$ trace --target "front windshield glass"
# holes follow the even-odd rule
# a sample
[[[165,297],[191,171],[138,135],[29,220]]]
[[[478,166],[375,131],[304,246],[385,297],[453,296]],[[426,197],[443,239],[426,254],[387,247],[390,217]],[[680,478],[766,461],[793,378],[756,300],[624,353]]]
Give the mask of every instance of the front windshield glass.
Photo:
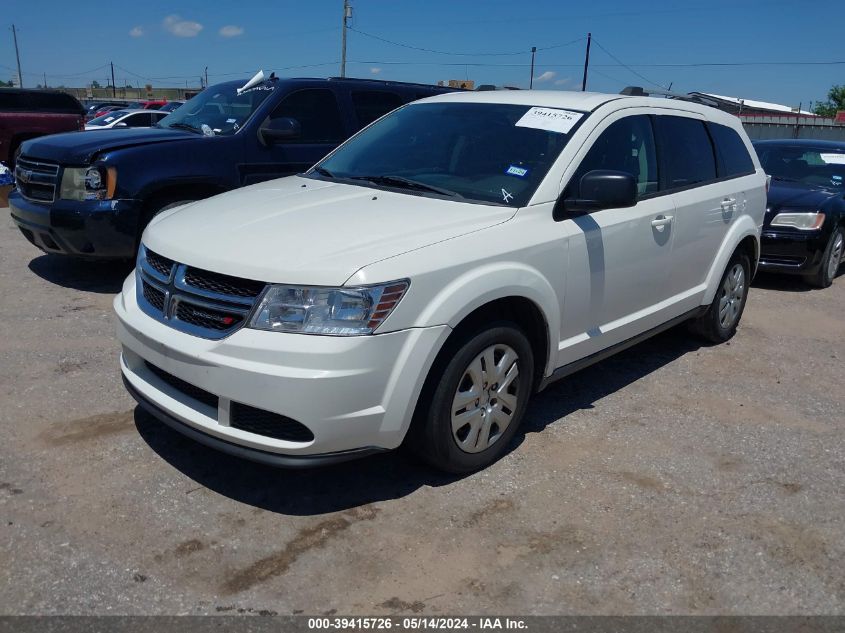
[[[128,114],[128,111],[111,111],[99,117],[93,119],[87,123],[87,125],[102,126],[108,125],[114,122],[118,119]]]
[[[423,103],[400,108],[354,137],[308,173],[314,177],[343,180],[351,179],[363,185],[397,188],[424,195],[440,195],[451,199],[514,206],[525,206],[570,137],[572,127],[585,115],[573,111],[508,104],[452,103]]]
[[[757,147],[758,155],[765,172],[778,180],[799,182],[803,184],[841,190],[845,176],[845,149],[819,149],[796,146],[766,146],[762,145]]]
[[[228,84],[213,86],[205,90],[159,121],[156,127],[183,129],[207,135],[231,135],[237,132],[246,121],[275,88],[273,82],[264,82],[238,95],[236,91],[239,86],[235,84]]]

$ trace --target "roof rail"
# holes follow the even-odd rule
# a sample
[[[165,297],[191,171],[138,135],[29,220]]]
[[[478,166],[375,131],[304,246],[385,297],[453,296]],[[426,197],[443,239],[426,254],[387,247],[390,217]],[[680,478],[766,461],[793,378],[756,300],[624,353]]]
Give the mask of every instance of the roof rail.
[[[396,84],[404,86],[415,86],[431,88],[442,88],[449,89],[449,86],[439,86],[432,84],[417,82],[409,82],[393,80],[388,80],[369,78],[345,77],[339,77],[336,76],[327,78],[332,81],[353,81],[368,82],[384,84]],[[453,87],[452,90],[456,90]]]
[[[633,96],[661,96],[666,98],[687,101],[716,108],[718,108],[718,102],[698,95],[675,93],[669,91],[658,89],[650,89],[646,90],[638,86],[629,86],[620,91],[620,95]]]

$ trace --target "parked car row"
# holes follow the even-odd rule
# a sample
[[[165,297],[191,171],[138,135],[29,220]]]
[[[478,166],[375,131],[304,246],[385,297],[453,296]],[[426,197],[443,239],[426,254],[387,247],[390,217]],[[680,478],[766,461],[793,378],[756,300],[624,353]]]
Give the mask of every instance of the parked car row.
[[[158,110],[170,112],[178,108],[185,101],[168,101],[163,99],[161,100],[141,100],[128,102],[126,101],[109,101],[88,103],[86,110],[86,121],[92,120],[114,110],[136,110],[140,109],[145,110]]]
[[[93,258],[138,258],[116,301],[123,382],[142,407],[183,434],[225,452],[273,465],[296,466],[331,463],[406,445],[436,467],[451,472],[475,471],[502,456],[519,426],[531,396],[549,384],[680,322],[709,343],[725,342],[735,334],[757,268],[800,273],[817,286],[829,285],[842,261],[844,147],[823,143],[759,143],[756,152],[736,117],[707,106],[674,99],[567,92],[487,91],[471,93],[424,85],[345,79],[278,79],[260,74],[248,82],[229,82],[209,88],[148,130],[114,130],[58,135],[26,142],[16,169],[18,191],[10,197],[13,218],[27,239],[46,252]]]

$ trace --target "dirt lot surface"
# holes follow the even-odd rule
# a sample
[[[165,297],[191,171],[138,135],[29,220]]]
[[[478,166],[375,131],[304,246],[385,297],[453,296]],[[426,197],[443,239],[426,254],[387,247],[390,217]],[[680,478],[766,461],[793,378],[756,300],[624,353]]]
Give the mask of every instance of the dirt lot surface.
[[[0,614],[66,613],[81,614],[189,613],[498,614],[640,613],[751,614],[845,613],[845,275],[826,291],[810,291],[790,280],[760,278],[752,290],[740,331],[730,344],[705,348],[681,330],[671,331],[551,387],[532,402],[524,431],[506,458],[482,472],[463,478],[445,478],[396,453],[322,470],[295,472],[274,470],[224,456],[182,438],[135,408],[120,381],[110,301],[129,270],[111,265],[83,264],[43,255],[23,239],[0,208],[0,584]]]

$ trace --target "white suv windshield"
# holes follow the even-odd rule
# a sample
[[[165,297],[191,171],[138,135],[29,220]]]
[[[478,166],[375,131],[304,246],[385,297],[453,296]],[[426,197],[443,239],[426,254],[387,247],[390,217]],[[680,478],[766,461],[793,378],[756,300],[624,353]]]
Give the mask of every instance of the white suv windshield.
[[[572,130],[564,126],[568,133],[537,128],[529,111],[540,109],[524,105],[477,103],[421,103],[396,110],[347,142],[309,173],[315,177],[351,180],[367,185],[399,188],[422,194],[440,195],[459,200],[519,206],[526,204],[569,139]],[[542,108],[547,112],[570,118],[575,122],[584,117],[583,113]]]

